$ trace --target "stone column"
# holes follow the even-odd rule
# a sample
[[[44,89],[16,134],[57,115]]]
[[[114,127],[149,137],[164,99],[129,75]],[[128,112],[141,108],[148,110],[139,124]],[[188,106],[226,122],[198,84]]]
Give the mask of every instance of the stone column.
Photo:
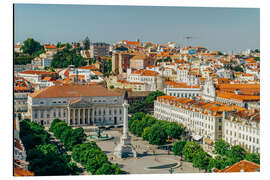
[[[78,112],[78,121],[77,121],[79,126],[80,123],[80,119],[81,117],[80,112],[81,114],[81,109],[79,107]]]
[[[93,124],[95,124],[96,123],[94,119],[95,119],[95,115],[94,114],[95,108],[93,108],[92,111],[92,116]]]
[[[75,109],[72,109],[73,112],[72,125],[76,124],[75,123]]]
[[[92,124],[91,123],[90,110],[91,110],[89,107],[88,112],[88,124]]]
[[[123,137],[127,137],[128,135],[128,109],[129,103],[128,105],[127,100],[125,100],[123,106]]]
[[[82,119],[83,117],[82,121],[84,125],[86,124],[86,120],[85,111],[85,107],[83,110],[83,114]]]
[[[69,108],[68,107],[66,113],[67,117],[68,125],[70,125],[70,121],[71,117],[69,116],[71,116],[71,112]]]

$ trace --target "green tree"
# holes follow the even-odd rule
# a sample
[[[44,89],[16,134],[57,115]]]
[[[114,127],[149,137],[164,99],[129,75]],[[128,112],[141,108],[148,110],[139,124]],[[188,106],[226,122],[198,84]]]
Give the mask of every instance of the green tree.
[[[95,174],[98,169],[101,168],[104,163],[108,162],[108,160],[106,154],[104,152],[100,151],[99,153],[95,153],[93,156],[93,157],[88,158],[87,164],[86,166],[87,170],[91,172],[93,174]]]
[[[193,159],[198,153],[203,151],[203,150],[200,145],[195,142],[191,141],[189,143],[188,141],[184,147],[183,152],[182,152],[186,161],[191,162],[193,161]]]
[[[49,131],[53,132],[56,124],[59,122],[64,122],[57,118],[53,120],[50,127]]]
[[[114,89],[114,86],[112,85],[110,85],[110,89]]]
[[[140,121],[139,120],[136,120],[132,121],[132,122],[129,129],[131,133],[136,135],[136,131],[137,125]]]
[[[170,123],[167,125],[166,132],[169,138],[179,139],[182,134],[183,134],[184,130],[184,128],[183,128],[179,125],[177,123],[173,122],[174,123]]]
[[[260,154],[258,153],[247,153],[245,159],[249,161],[253,162],[257,164],[260,164]]]
[[[33,38],[30,38],[26,39],[23,43],[24,45],[22,47],[23,53],[28,53],[26,54],[32,55],[36,53],[41,50],[44,50],[44,47],[40,45],[40,44],[37,40],[36,42]]]
[[[260,61],[260,57],[254,57],[253,59],[256,61]]]
[[[150,145],[151,144],[158,145],[162,145],[166,143],[167,137],[167,135],[165,129],[160,126],[161,125],[157,123],[153,125],[148,137]]]
[[[207,153],[203,151],[199,151],[194,157],[192,161],[195,168],[196,167],[202,169],[206,171],[208,170],[209,162],[210,161],[210,157]]]
[[[86,139],[86,134],[84,133],[84,129],[82,128],[77,128],[73,130],[72,131],[71,138],[72,146],[74,146],[74,145],[83,143]]]
[[[154,102],[157,98],[158,96],[162,96],[166,94],[160,91],[153,91],[155,92],[151,92],[146,98],[144,102],[147,107],[153,107],[154,106]]]
[[[149,136],[151,132],[152,128],[150,127],[146,127],[146,129],[145,127],[142,135],[143,139],[148,141],[149,140]]]
[[[84,50],[88,50],[90,47],[90,41],[88,37],[88,36],[83,40]]]
[[[228,160],[229,162],[228,158],[227,158],[224,156],[217,155],[215,158],[211,158],[209,162],[208,169],[208,171],[210,171],[214,168],[216,168],[220,170],[225,168],[227,165],[229,166],[232,164],[230,163],[228,164]]]
[[[259,49],[255,49],[254,52],[259,53],[260,53],[260,50]]]
[[[139,112],[143,112],[144,114],[145,110],[145,104],[142,102],[137,102],[139,101],[136,102],[131,104],[129,108],[129,113],[133,114],[134,113]]]
[[[70,65],[74,65],[75,67],[79,67],[83,66],[87,64],[79,53],[78,55],[75,49],[68,49],[67,47],[62,50],[57,52],[53,57],[53,59],[51,63],[51,66],[54,68],[65,68],[69,66]]]
[[[235,163],[240,161],[244,159],[246,155],[246,151],[240,146],[238,145],[234,145],[236,146],[232,146],[231,149],[232,150],[227,151],[226,156],[227,154],[228,158],[231,158],[232,162]]]
[[[174,154],[174,155],[181,156],[183,155],[183,150],[186,144],[186,141],[178,140],[180,141],[175,142],[172,148],[172,150]]]
[[[229,151],[230,147],[230,146],[226,141],[219,139],[221,140],[217,140],[214,144],[215,149],[215,153],[222,155],[226,155],[226,152]]]

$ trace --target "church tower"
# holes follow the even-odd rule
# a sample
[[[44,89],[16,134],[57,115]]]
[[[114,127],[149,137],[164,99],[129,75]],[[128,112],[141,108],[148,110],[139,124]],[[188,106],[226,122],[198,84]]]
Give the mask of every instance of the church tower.
[[[207,101],[215,101],[216,97],[215,87],[214,86],[213,81],[211,77],[208,77],[207,81],[206,79],[204,86],[203,84],[202,93],[202,98]]]

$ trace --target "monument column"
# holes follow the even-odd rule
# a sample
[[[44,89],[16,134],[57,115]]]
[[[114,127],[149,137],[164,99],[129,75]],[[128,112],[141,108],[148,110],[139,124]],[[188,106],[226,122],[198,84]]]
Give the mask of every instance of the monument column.
[[[124,158],[132,154],[134,156],[132,157],[137,157],[137,153],[135,149],[132,145],[130,139],[130,137],[128,135],[128,106],[127,100],[124,100],[123,107],[123,134],[120,139],[120,143],[115,147],[114,154],[116,156],[119,158]]]
[[[123,106],[123,137],[128,137],[128,109],[129,105],[125,99]]]

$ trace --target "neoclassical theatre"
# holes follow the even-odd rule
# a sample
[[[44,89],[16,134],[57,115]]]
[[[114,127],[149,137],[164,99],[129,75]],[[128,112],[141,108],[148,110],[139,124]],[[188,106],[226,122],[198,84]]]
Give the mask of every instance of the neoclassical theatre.
[[[45,88],[41,90],[34,93],[29,94],[28,101],[28,115],[32,121],[36,122],[45,126],[50,126],[51,122],[56,118],[63,120],[69,124],[73,126],[94,125],[98,126],[115,125],[123,125],[123,112],[124,94],[119,92],[111,91],[101,86],[95,85],[69,84],[71,85],[52,86]]]

